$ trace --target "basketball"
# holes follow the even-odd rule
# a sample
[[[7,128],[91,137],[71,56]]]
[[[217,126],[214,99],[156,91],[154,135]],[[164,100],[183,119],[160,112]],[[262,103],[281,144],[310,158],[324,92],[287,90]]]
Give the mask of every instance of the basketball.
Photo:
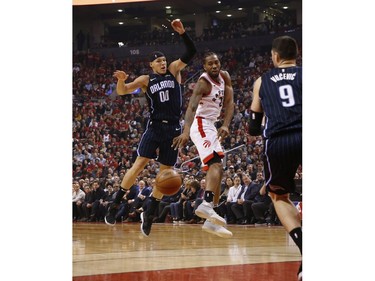
[[[156,186],[159,191],[165,195],[173,195],[177,193],[180,188],[182,184],[182,179],[181,177],[175,170],[171,169],[166,169],[160,172],[159,172],[156,178]]]

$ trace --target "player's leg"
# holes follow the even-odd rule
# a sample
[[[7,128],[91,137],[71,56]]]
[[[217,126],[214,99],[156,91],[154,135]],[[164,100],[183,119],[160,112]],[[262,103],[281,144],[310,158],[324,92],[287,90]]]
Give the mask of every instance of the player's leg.
[[[225,219],[218,215],[213,209],[214,205],[214,194],[220,192],[220,188],[222,175],[222,167],[221,158],[215,151],[212,158],[205,164],[209,167],[207,171],[206,178],[206,190],[204,196],[204,200],[196,210],[195,213],[199,217],[210,220],[213,223],[222,226],[226,225]]]
[[[197,207],[195,211],[196,215],[201,214],[200,218],[208,214],[210,217],[206,219],[202,227],[202,230],[211,234],[213,234],[223,238],[229,238],[233,236],[232,232],[228,230],[222,225],[213,223],[213,221],[217,222],[218,220],[215,218],[225,219],[219,216],[214,209],[219,203],[220,192],[222,173],[222,166],[220,161],[220,171],[215,170],[219,165],[215,165],[213,170],[211,165],[208,171],[212,170],[215,172],[209,175],[212,176],[216,174],[217,178],[212,181],[208,180],[208,172],[206,176],[206,181],[207,185],[206,190],[207,192],[207,187],[214,185],[211,189],[213,193],[213,199],[212,204],[208,202],[204,199],[202,203]],[[206,206],[203,208],[197,209],[205,202]],[[212,210],[214,214],[212,216]],[[198,209],[198,214],[196,213]],[[218,221],[221,223],[221,220]]]
[[[299,213],[297,209],[289,198],[289,194],[287,194],[279,195],[272,192],[269,192],[270,196],[274,205],[275,210],[278,216],[280,221],[288,233],[290,233],[293,229],[297,228],[301,228],[301,218]],[[272,189],[273,186],[269,187]],[[303,251],[300,248],[301,252]]]
[[[210,219],[211,222],[222,226],[226,225],[225,219],[221,217],[213,210],[215,193],[220,194],[221,182],[223,172],[222,159],[224,156],[220,143],[217,137],[217,130],[213,122],[202,118],[199,123],[195,118],[190,130],[190,138],[194,143],[198,152],[203,165],[202,164],[202,169],[207,171],[206,178],[206,190],[204,196],[204,200],[196,210],[194,214],[204,219]]]
[[[299,249],[302,256],[302,233],[301,218],[299,213],[297,209],[294,205],[289,198],[289,193],[287,194],[280,195],[269,192],[270,196],[274,205],[275,210],[278,216],[281,223],[285,229],[289,234],[289,235],[293,240]],[[302,280],[302,262],[297,274],[298,276],[298,280]],[[270,186],[271,189],[276,187],[278,186]]]
[[[127,190],[131,188],[139,174],[142,172],[144,168],[150,160],[156,158],[156,152],[158,145],[158,136],[156,132],[159,130],[148,126],[140,141],[137,151],[138,155],[134,163],[130,169],[126,173],[122,181],[121,186],[117,193],[114,202],[110,206],[105,217],[105,222],[109,225],[114,225],[116,221],[115,216],[117,207],[121,201]]]
[[[150,197],[150,201],[148,207],[146,211],[141,213],[141,231],[144,236],[149,236],[151,229],[154,217],[155,217],[155,211],[158,209],[160,202],[164,195],[156,188],[158,187],[154,185],[152,193]],[[160,171],[173,168],[173,167],[168,165],[160,164]]]
[[[127,171],[121,183],[121,187],[117,192],[116,196],[113,202],[108,209],[106,215],[104,219],[107,225],[113,225],[117,222],[115,217],[118,210],[118,207],[121,201],[127,190],[131,188],[131,187],[134,183],[137,177],[142,171],[149,161],[150,159],[145,157],[139,156],[138,156],[132,167]]]
[[[172,146],[173,138],[179,135],[181,131],[180,125],[177,126],[173,125],[164,125],[158,128],[160,134],[155,134],[154,140],[155,139],[154,143],[157,143],[157,148],[159,148],[159,154],[157,159],[160,164],[160,171],[167,169],[172,169],[175,164],[177,160],[178,154],[178,150],[175,150]],[[154,217],[155,217],[155,212],[158,208],[161,200],[163,198],[164,194],[159,191],[156,184],[153,188],[152,194],[150,197],[150,202],[148,206],[147,211],[141,214],[141,231],[144,236],[148,236],[150,233]],[[177,127],[180,130],[176,130]]]
[[[302,162],[302,133],[298,132],[294,134],[284,135],[274,139],[270,139],[265,142],[265,164],[264,169],[267,188],[278,217],[285,229],[298,247],[302,256],[302,231],[301,218],[297,209],[289,198],[289,194],[295,190],[294,176],[298,167]],[[302,266],[299,270],[302,271]]]
[[[215,190],[213,201],[215,209],[219,204],[221,189],[220,185],[219,188],[218,192],[216,191]]]
[[[298,167],[302,162],[302,133],[296,133],[292,135],[284,135],[274,139],[270,139],[265,142],[265,162],[264,169],[267,189],[274,205],[275,210],[280,221],[286,230],[299,248],[302,255],[302,239],[301,218],[297,209],[289,198],[289,194],[295,190],[294,176]]]

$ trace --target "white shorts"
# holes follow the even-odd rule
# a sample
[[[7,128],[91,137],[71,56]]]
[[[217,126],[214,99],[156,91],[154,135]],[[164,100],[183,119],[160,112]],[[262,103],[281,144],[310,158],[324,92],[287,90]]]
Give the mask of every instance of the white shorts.
[[[213,158],[215,152],[222,158],[224,157],[224,153],[221,145],[218,139],[217,134],[217,130],[213,121],[205,119],[201,117],[196,117],[192,124],[190,131],[190,138],[194,143],[198,151],[202,164],[202,170],[208,170],[207,162]]]

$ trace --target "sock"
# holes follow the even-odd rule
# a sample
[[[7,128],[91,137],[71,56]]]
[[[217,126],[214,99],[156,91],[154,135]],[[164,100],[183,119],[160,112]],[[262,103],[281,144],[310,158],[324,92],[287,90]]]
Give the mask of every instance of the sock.
[[[302,229],[303,228],[299,227],[294,229],[289,233],[290,236],[298,247],[300,251],[300,252],[302,256]]]
[[[122,188],[121,188],[117,191],[116,196],[113,203],[119,204],[121,201],[123,197],[127,190]]]
[[[156,198],[151,196],[151,200],[149,205],[146,211],[146,215],[149,216],[155,217],[154,216],[155,212],[159,205],[160,201],[160,199],[156,199]]]
[[[205,201],[209,203],[213,201],[214,193],[211,191],[205,191],[204,198]]]

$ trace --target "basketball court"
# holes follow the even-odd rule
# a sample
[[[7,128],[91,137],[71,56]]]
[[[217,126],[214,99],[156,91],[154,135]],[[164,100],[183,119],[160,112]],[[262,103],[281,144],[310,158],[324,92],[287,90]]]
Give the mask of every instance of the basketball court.
[[[226,239],[201,231],[202,224],[154,224],[149,237],[144,237],[140,231],[140,223],[118,223],[112,227],[102,223],[73,223],[73,281],[95,281],[104,280],[109,281],[128,280],[137,281],[174,280],[183,281],[188,280],[195,281],[204,280],[227,281],[234,280],[238,281],[249,280],[264,281],[297,280],[296,276],[300,263],[301,257],[298,249],[281,226],[228,225],[228,229],[233,232],[233,238]]]

